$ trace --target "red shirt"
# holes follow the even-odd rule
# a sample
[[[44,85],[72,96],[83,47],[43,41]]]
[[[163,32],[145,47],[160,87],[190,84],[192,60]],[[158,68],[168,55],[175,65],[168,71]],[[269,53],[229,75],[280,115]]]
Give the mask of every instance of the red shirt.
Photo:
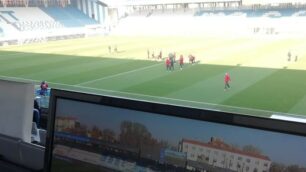
[[[180,57],[180,64],[183,64],[184,63],[184,59],[182,55]]]
[[[166,64],[167,66],[170,65],[170,59],[168,57],[166,60]]]
[[[226,74],[224,78],[224,82],[226,83],[230,81],[231,80],[229,74]]]
[[[46,90],[48,88],[48,84],[46,83],[45,83],[41,85],[41,89]]]

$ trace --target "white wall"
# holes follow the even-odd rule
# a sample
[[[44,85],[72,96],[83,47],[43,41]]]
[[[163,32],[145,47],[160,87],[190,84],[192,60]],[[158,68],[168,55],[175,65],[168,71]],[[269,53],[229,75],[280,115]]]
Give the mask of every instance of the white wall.
[[[31,142],[31,131],[33,115],[34,91],[34,84],[0,80],[0,133],[6,135],[14,137],[19,138],[26,142]]]

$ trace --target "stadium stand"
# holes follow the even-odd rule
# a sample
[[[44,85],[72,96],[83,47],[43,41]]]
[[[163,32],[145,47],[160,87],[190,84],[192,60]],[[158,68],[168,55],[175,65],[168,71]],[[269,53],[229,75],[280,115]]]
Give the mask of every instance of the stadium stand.
[[[4,9],[0,9],[0,28],[2,28],[2,32],[0,32],[1,37],[0,41],[0,45],[26,44],[30,43],[50,41],[83,37],[87,34],[91,34],[98,26],[99,28],[98,22],[86,15],[81,11],[74,7],[47,7],[49,8],[41,7],[29,7],[25,8],[19,7],[8,7]]]
[[[236,34],[249,35],[251,36],[255,34],[270,35],[284,35],[305,34],[306,27],[302,24],[306,13],[305,8],[300,6],[284,8],[286,7],[263,7],[254,9],[254,8],[245,6],[247,7],[231,8],[194,8],[162,9],[138,9],[121,19],[117,26],[113,29],[112,34],[117,35],[149,35],[153,34],[160,35],[196,35],[200,34],[217,35],[232,35]],[[226,30],[223,26],[227,26]],[[225,20],[226,17],[230,20]],[[137,23],[143,23],[140,25]]]
[[[56,21],[43,12],[38,8],[34,7],[22,8],[14,7],[12,8],[6,8],[6,10],[5,11],[1,11],[3,20],[5,20],[7,24],[9,24],[19,31],[26,31],[45,30],[57,28],[61,28],[62,26]]]
[[[292,8],[288,9],[265,9],[247,10],[249,9],[243,10],[200,10],[195,13],[195,16],[239,16],[251,18],[254,17],[260,18],[258,17],[267,17],[274,18],[289,17],[296,16],[303,17],[305,14],[305,10],[300,8]]]
[[[149,16],[173,16],[173,14],[178,17],[187,16],[185,15],[189,16],[193,14],[194,14],[194,10],[192,9],[175,9],[177,10],[169,9],[159,9],[157,10],[151,11],[151,15]],[[148,15],[147,17],[149,17]]]
[[[112,30],[112,34],[127,35],[129,34],[134,35],[149,35],[151,34],[164,35],[183,34],[188,32],[186,28],[190,29],[189,26],[198,26],[202,24],[200,23],[193,22],[197,19],[193,15],[194,11],[192,10],[185,11],[181,10],[174,11],[172,10],[147,10],[143,11],[135,11],[134,13],[130,14],[126,17],[121,19],[117,26]],[[137,23],[143,23],[140,25]]]
[[[293,17],[298,16],[303,17],[301,16],[305,17],[306,15],[306,10],[301,10],[297,12],[296,12],[292,15]]]
[[[61,22],[59,23],[65,27],[83,27],[87,25],[98,24],[96,21],[90,18],[80,11],[78,9],[70,7],[63,8],[55,7],[52,7],[48,8],[41,8],[44,12],[50,16],[56,21]]]
[[[5,23],[12,25],[16,29],[20,31],[31,31],[42,30],[59,29],[67,27],[83,27],[87,25],[97,24],[97,22],[87,16],[76,8],[68,7],[64,8],[56,7],[43,8],[33,7],[29,7],[27,8],[6,8],[6,11],[1,11],[2,13],[6,12],[6,15],[2,14],[2,18],[7,22]]]

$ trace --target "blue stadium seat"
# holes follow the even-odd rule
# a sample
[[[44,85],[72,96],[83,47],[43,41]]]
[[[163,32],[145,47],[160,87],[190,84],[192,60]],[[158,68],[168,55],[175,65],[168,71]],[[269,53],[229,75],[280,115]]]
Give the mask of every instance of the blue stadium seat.
[[[246,10],[204,10],[198,11],[193,15],[196,16],[231,16],[235,13],[237,13],[237,12],[246,14],[246,16],[250,18],[259,17],[279,18],[282,17],[290,17],[295,15],[298,16],[303,17],[301,16],[306,16],[306,11],[302,9],[296,8],[289,8],[285,9],[266,9]]]
[[[69,7],[62,8],[56,7],[50,7],[48,8],[41,8],[43,11],[66,27],[83,27],[87,25],[97,24],[97,22],[93,19],[89,17],[79,10],[75,8]]]

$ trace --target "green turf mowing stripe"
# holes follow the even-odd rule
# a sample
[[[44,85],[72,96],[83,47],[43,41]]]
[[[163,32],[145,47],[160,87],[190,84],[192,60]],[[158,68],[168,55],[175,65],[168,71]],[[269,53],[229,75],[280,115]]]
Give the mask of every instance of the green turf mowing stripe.
[[[32,53],[22,52],[5,52],[1,51],[0,61],[0,65],[2,64],[9,63],[13,61],[13,62],[19,59],[25,58],[30,56],[34,56],[36,55]]]
[[[62,67],[50,68],[47,66],[40,72],[23,75],[23,77],[34,79],[38,79],[39,80],[43,78],[46,80],[52,81],[60,76],[62,77],[72,75],[77,73],[84,72],[90,70],[106,67],[123,63],[127,62],[123,60],[112,59],[108,58],[93,58],[85,57],[81,58],[85,60],[86,61],[73,61],[73,63],[65,64],[64,63]]]
[[[221,110],[227,112],[242,113],[240,114],[259,116],[269,117],[272,114],[276,114],[276,113],[280,114],[278,112],[262,110],[254,109],[250,108],[240,107],[210,103],[197,101],[188,100],[176,98],[156,96],[152,95],[148,95],[137,93],[125,92],[113,90],[101,89],[94,88],[83,86],[75,86],[67,84],[49,82],[50,86],[53,88],[58,88],[79,91],[89,93],[100,94],[104,95],[124,97],[142,100],[157,102],[161,102],[166,104],[170,104],[186,106],[201,108],[209,109],[218,111]],[[12,80],[22,81],[29,82],[34,82],[38,84],[41,82],[39,81],[24,79],[9,77],[0,76],[0,78]],[[281,113],[284,115],[291,115],[289,114],[285,114]]]
[[[129,87],[146,82],[166,75],[170,75],[171,73],[166,71],[164,64],[157,63],[156,65],[145,68],[138,72],[132,72],[125,74],[116,75],[115,77],[108,78],[102,79],[104,80],[99,80],[93,83],[87,84],[86,85],[86,86],[94,88],[100,88],[112,90],[122,90],[125,88]]]
[[[290,114],[294,114],[305,115],[306,109],[306,95],[296,103],[289,111]]]
[[[278,111],[283,112],[287,112],[306,95],[306,71],[292,70],[279,70],[270,76],[256,83],[247,89],[234,96],[222,103],[223,104],[234,106],[241,106],[251,108],[257,108],[267,110]]]
[[[113,94],[159,101],[176,103],[229,110],[238,105],[242,112],[246,109],[251,108],[266,109],[271,111],[292,112],[306,114],[304,106],[306,93],[302,91],[305,87],[304,74],[297,74],[284,69],[284,74],[280,74],[276,69],[254,68],[247,68],[242,66],[281,67],[285,65],[289,68],[295,67],[304,69],[304,48],[295,49],[305,44],[305,39],[289,39],[285,38],[271,39],[248,38],[180,37],[112,37],[104,37],[80,39],[14,47],[4,47],[0,53],[0,75],[15,76],[39,81],[46,80],[51,83],[58,84],[62,87],[80,90],[90,90],[97,93]],[[126,58],[147,58],[147,49],[155,52],[156,56],[161,49],[165,57],[170,52],[176,51],[177,55],[182,54],[186,57],[190,52],[198,57],[203,57],[203,62],[217,65],[196,65],[185,68],[181,71],[176,68],[175,72],[166,72],[164,64],[153,66],[161,62],[126,60]],[[229,71],[233,79],[231,91],[223,92],[223,79],[225,71]],[[285,62],[289,47],[293,48],[292,53],[296,54],[299,50],[299,63]],[[108,53],[108,45],[117,45],[120,53]],[[89,57],[112,57],[117,59],[93,58]],[[84,86],[69,86],[84,83]],[[220,66],[222,64],[233,66]],[[284,86],[278,87],[282,82]],[[24,53],[26,52],[37,52],[35,53]],[[82,58],[80,55],[88,56]],[[281,80],[285,76],[286,80]]]
[[[153,80],[130,87],[124,89],[121,91],[127,92],[131,92],[151,95],[162,96],[168,95],[177,91],[185,88],[196,83],[200,82],[206,77],[220,73],[219,69],[220,70],[224,71],[224,68],[213,67],[207,66],[206,68],[201,65],[193,65],[195,66],[177,72],[173,72],[167,71],[171,73],[170,74]]]
[[[88,58],[80,57],[76,58],[75,56],[69,56],[71,57],[66,56],[59,60],[60,61],[57,60],[51,61],[47,63],[42,63],[36,64],[38,63],[31,63],[31,65],[29,65],[22,67],[8,70],[0,72],[4,74],[4,75],[21,76],[19,77],[26,76],[32,74],[38,73],[42,73],[47,69],[51,69],[54,71],[56,71],[58,69],[64,68],[68,65],[75,65],[81,63],[85,63],[90,62],[90,59]],[[53,55],[52,57],[50,56],[49,58],[53,58]]]
[[[13,59],[9,61],[1,62],[0,65],[0,72],[3,72],[9,70],[15,70],[19,68],[28,67],[35,65],[40,65],[67,60],[67,58],[63,58],[58,56],[56,56],[49,54],[43,54],[45,55],[37,54],[33,54],[31,53],[27,55],[27,57],[15,59]],[[72,56],[70,58],[71,59],[77,58]]]
[[[18,56],[24,54],[24,52],[18,52],[12,51],[14,52],[6,51],[1,51],[0,49],[0,60],[9,59],[13,57],[20,57]]]
[[[22,58],[14,59],[0,63],[0,71],[4,71],[17,69],[20,68],[29,67],[37,65],[45,65],[63,61],[71,59],[71,60],[75,59],[79,59],[78,58],[77,56],[67,56],[48,54],[43,54],[31,53],[27,53],[27,55]]]
[[[203,76],[202,81],[185,88],[177,91],[167,96],[175,98],[183,97],[186,99],[190,100],[206,102],[214,103],[218,104],[223,102],[223,101],[245,89],[252,85],[258,81],[272,74],[276,70],[270,69],[262,69],[256,68],[238,67],[222,66],[208,65],[203,65],[203,68],[210,68],[210,70],[216,70],[218,67],[219,72],[214,75],[207,76]],[[229,72],[232,80],[230,83],[231,89],[225,92],[224,89],[224,78],[225,72]]]
[[[125,63],[122,63],[114,65],[93,69],[89,69],[85,71],[77,71],[74,73],[69,75],[63,76],[57,76],[59,77],[53,79],[52,82],[57,82],[75,85],[81,83],[89,81],[94,80],[112,75],[118,74],[124,72],[151,65],[155,63],[156,62],[144,61],[125,61]]]
[[[128,71],[112,75],[107,76],[100,78],[96,78],[98,79],[87,81],[82,83],[76,84],[78,85],[86,85],[91,84],[97,82],[98,82],[109,79],[115,78],[115,77],[128,75],[132,73],[141,72],[147,69],[155,67],[162,64],[158,63],[156,64],[155,64],[148,66],[143,67]]]

